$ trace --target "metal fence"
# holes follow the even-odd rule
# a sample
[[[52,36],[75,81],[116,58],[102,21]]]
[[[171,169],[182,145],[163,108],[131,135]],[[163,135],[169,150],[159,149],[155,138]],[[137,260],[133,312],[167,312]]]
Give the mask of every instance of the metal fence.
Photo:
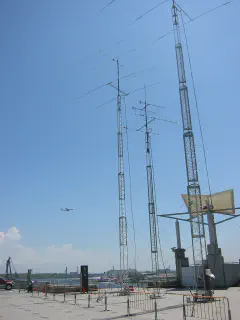
[[[190,295],[183,295],[183,320],[187,320],[191,318],[211,320],[231,320],[231,312],[228,298],[224,297],[206,297]]]
[[[143,292],[138,292],[134,293],[131,293],[129,296],[129,307],[132,309],[140,309],[144,311],[153,311],[155,308],[156,297],[155,294]]]
[[[73,292],[53,293],[46,290],[47,284],[44,291],[42,287],[34,287],[34,290],[30,294],[33,298],[40,299],[48,303],[61,303],[70,305],[74,305],[81,308],[94,308],[100,312],[109,311],[119,312],[121,314],[117,317],[135,316],[142,315],[148,313],[153,314],[153,319],[157,320],[160,314],[159,312],[165,311],[174,308],[178,307],[182,307],[182,305],[172,306],[168,306],[158,309],[157,303],[159,296],[154,293],[146,292],[143,291],[139,292],[131,292],[127,295],[123,296],[120,291],[101,291],[93,293],[83,294],[79,292]]]
[[[75,292],[52,293],[47,290],[42,291],[41,288],[39,288],[35,287],[33,291],[31,292],[31,296],[37,298],[41,298],[47,301],[54,301],[62,303],[66,303],[79,306],[85,308],[98,308],[103,311],[108,311],[108,299],[109,295],[106,291],[102,292],[91,293],[87,294],[83,294]],[[114,296],[114,292],[110,295]]]

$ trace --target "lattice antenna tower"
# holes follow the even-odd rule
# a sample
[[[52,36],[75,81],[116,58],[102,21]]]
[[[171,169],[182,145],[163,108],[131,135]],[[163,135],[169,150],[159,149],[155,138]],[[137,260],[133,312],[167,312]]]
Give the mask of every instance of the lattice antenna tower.
[[[147,107],[146,94],[145,90],[145,102],[144,106],[145,126],[145,133],[146,155],[146,166],[147,176],[148,198],[148,203],[149,221],[150,237],[151,251],[152,267],[152,271],[157,275],[159,271],[158,246],[157,243],[157,231],[156,212],[155,195],[154,190],[155,190],[152,164],[151,139],[149,128],[149,123],[155,119],[149,120],[148,118]]]
[[[125,277],[128,270],[128,246],[127,223],[126,211],[125,198],[125,185],[124,162],[124,156],[123,133],[122,108],[122,96],[127,95],[122,91],[120,89],[120,68],[119,59],[115,60],[117,64],[117,116],[118,134],[117,132],[118,140],[118,179],[119,201],[119,230],[120,252],[120,263],[121,277],[121,281],[123,281],[123,277]],[[110,85],[114,87],[111,83]]]
[[[204,216],[200,213],[202,210],[201,191],[199,182],[195,147],[194,136],[192,125],[191,114],[185,70],[181,36],[178,13],[179,9],[178,9],[174,0],[173,0],[172,11],[172,15],[174,31],[176,56],[178,73],[180,101],[181,107],[183,130],[183,136],[184,146],[187,177],[187,188],[189,207],[188,205],[188,210],[190,217],[193,256],[194,268],[194,287],[197,291],[199,287],[200,266],[205,270],[206,264],[206,242],[204,224]],[[203,275],[204,288],[206,292],[205,274]]]
[[[151,112],[148,107],[152,106],[153,107],[164,108],[164,107],[153,104],[148,103],[146,97],[146,87],[144,87],[145,91],[145,101],[138,101],[145,106],[142,108],[137,108],[133,107],[134,110],[138,110],[140,113],[140,115],[144,117],[144,125],[136,131],[142,131],[145,127],[145,135],[146,157],[147,184],[148,192],[148,206],[149,220],[150,240],[151,250],[152,272],[158,276],[159,270],[159,259],[158,252],[159,254],[158,241],[158,236],[159,236],[157,228],[157,217],[156,219],[157,211],[156,200],[154,172],[152,155],[151,134],[159,134],[157,133],[153,133],[151,128],[149,126],[153,121],[157,120],[173,124],[178,124],[174,121],[159,118],[155,116],[151,116],[149,117],[148,113]]]
[[[122,101],[125,97],[130,95],[145,88],[141,87],[130,92],[126,93],[120,89],[120,80],[135,76],[138,72],[135,72],[122,77],[120,77],[120,64],[118,58],[111,58],[105,54],[112,61],[116,63],[117,67],[117,79],[113,81],[103,84],[87,92],[78,98],[81,98],[101,89],[106,86],[110,86],[117,90],[117,97],[101,104],[96,108],[99,108],[113,101],[117,101],[117,118],[118,134],[117,132],[118,140],[118,179],[119,201],[119,231],[120,253],[120,267],[121,273],[120,278],[122,284],[127,277],[128,271],[128,238],[126,210],[125,199],[125,185],[124,162],[124,156],[123,133],[122,108]],[[153,70],[151,69],[144,69],[139,72],[140,73]],[[146,86],[149,87],[159,84],[161,82],[159,82]],[[117,85],[113,84],[117,81]]]
[[[155,194],[154,176],[152,156],[151,137],[151,130],[148,125],[155,120],[155,117],[150,117],[149,119],[148,112],[148,106],[151,105],[147,103],[146,96],[146,88],[145,91],[145,102],[140,101],[140,103],[144,104],[144,107],[140,109],[136,108],[135,109],[139,110],[141,115],[144,116],[144,125],[136,131],[140,131],[145,127],[145,135],[146,157],[146,165],[147,177],[148,199],[148,204],[149,224],[150,236],[151,254],[152,268],[152,272],[157,275],[159,271],[158,245],[158,241],[157,226]]]

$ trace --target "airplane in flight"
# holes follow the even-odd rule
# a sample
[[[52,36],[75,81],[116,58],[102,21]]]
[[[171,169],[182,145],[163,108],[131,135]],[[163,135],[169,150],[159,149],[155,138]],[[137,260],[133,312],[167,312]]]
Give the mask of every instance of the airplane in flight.
[[[66,209],[61,208],[61,211],[70,212],[68,211],[73,211],[75,209],[65,208]]]

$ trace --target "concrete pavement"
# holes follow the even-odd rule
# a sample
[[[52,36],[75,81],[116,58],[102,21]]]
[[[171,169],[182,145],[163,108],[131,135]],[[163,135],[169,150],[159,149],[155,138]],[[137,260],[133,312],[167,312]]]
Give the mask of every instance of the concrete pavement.
[[[39,298],[36,292],[34,294],[23,292],[19,293],[14,290],[10,292],[1,289],[0,294],[0,320],[38,320],[42,319],[61,320],[98,320],[123,319],[128,315],[127,301],[127,297],[108,295],[106,307],[104,295],[101,295],[99,300],[97,295],[91,296],[91,301],[88,300],[88,295],[76,295],[76,306],[75,304],[75,295],[66,295],[64,303],[64,295],[58,295],[54,296],[49,294],[46,299],[44,294],[40,293]],[[162,298],[157,300],[158,320],[178,320],[183,319],[182,300],[181,292],[177,291],[170,291],[162,290]],[[140,295],[130,299],[130,313],[134,315],[132,318],[142,320],[151,320],[155,319],[155,313],[149,311],[153,309],[154,301],[149,301],[148,296]],[[236,287],[225,291],[216,291],[214,295],[221,296],[225,296],[229,298],[232,312],[232,320],[236,320],[240,319],[240,289]],[[221,315],[216,312],[216,316],[208,319],[221,319]],[[196,320],[203,319],[195,317]]]

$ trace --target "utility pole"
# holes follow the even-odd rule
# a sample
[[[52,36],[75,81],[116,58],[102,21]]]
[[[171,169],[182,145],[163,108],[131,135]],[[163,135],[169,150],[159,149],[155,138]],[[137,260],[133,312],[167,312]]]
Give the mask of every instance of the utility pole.
[[[191,231],[194,267],[194,289],[197,291],[199,287],[199,268],[203,268],[203,276],[202,274],[205,294],[206,292],[206,282],[205,278],[206,258],[206,244],[203,213],[201,213],[202,209],[201,191],[199,182],[197,164],[195,147],[194,136],[192,125],[191,114],[186,77],[185,73],[184,60],[181,40],[178,13],[178,8],[173,0],[172,11],[172,15],[174,31],[176,56],[178,72],[180,101],[183,127],[183,135],[184,147],[187,176],[188,210],[190,217]]]
[[[118,140],[118,180],[119,202],[119,230],[120,252],[120,256],[121,284],[124,279],[122,279],[126,276],[128,269],[128,259],[127,224],[126,210],[125,199],[125,186],[124,163],[124,158],[123,135],[122,112],[121,99],[122,101],[120,86],[120,72],[119,59],[116,60],[117,66],[117,110]]]

